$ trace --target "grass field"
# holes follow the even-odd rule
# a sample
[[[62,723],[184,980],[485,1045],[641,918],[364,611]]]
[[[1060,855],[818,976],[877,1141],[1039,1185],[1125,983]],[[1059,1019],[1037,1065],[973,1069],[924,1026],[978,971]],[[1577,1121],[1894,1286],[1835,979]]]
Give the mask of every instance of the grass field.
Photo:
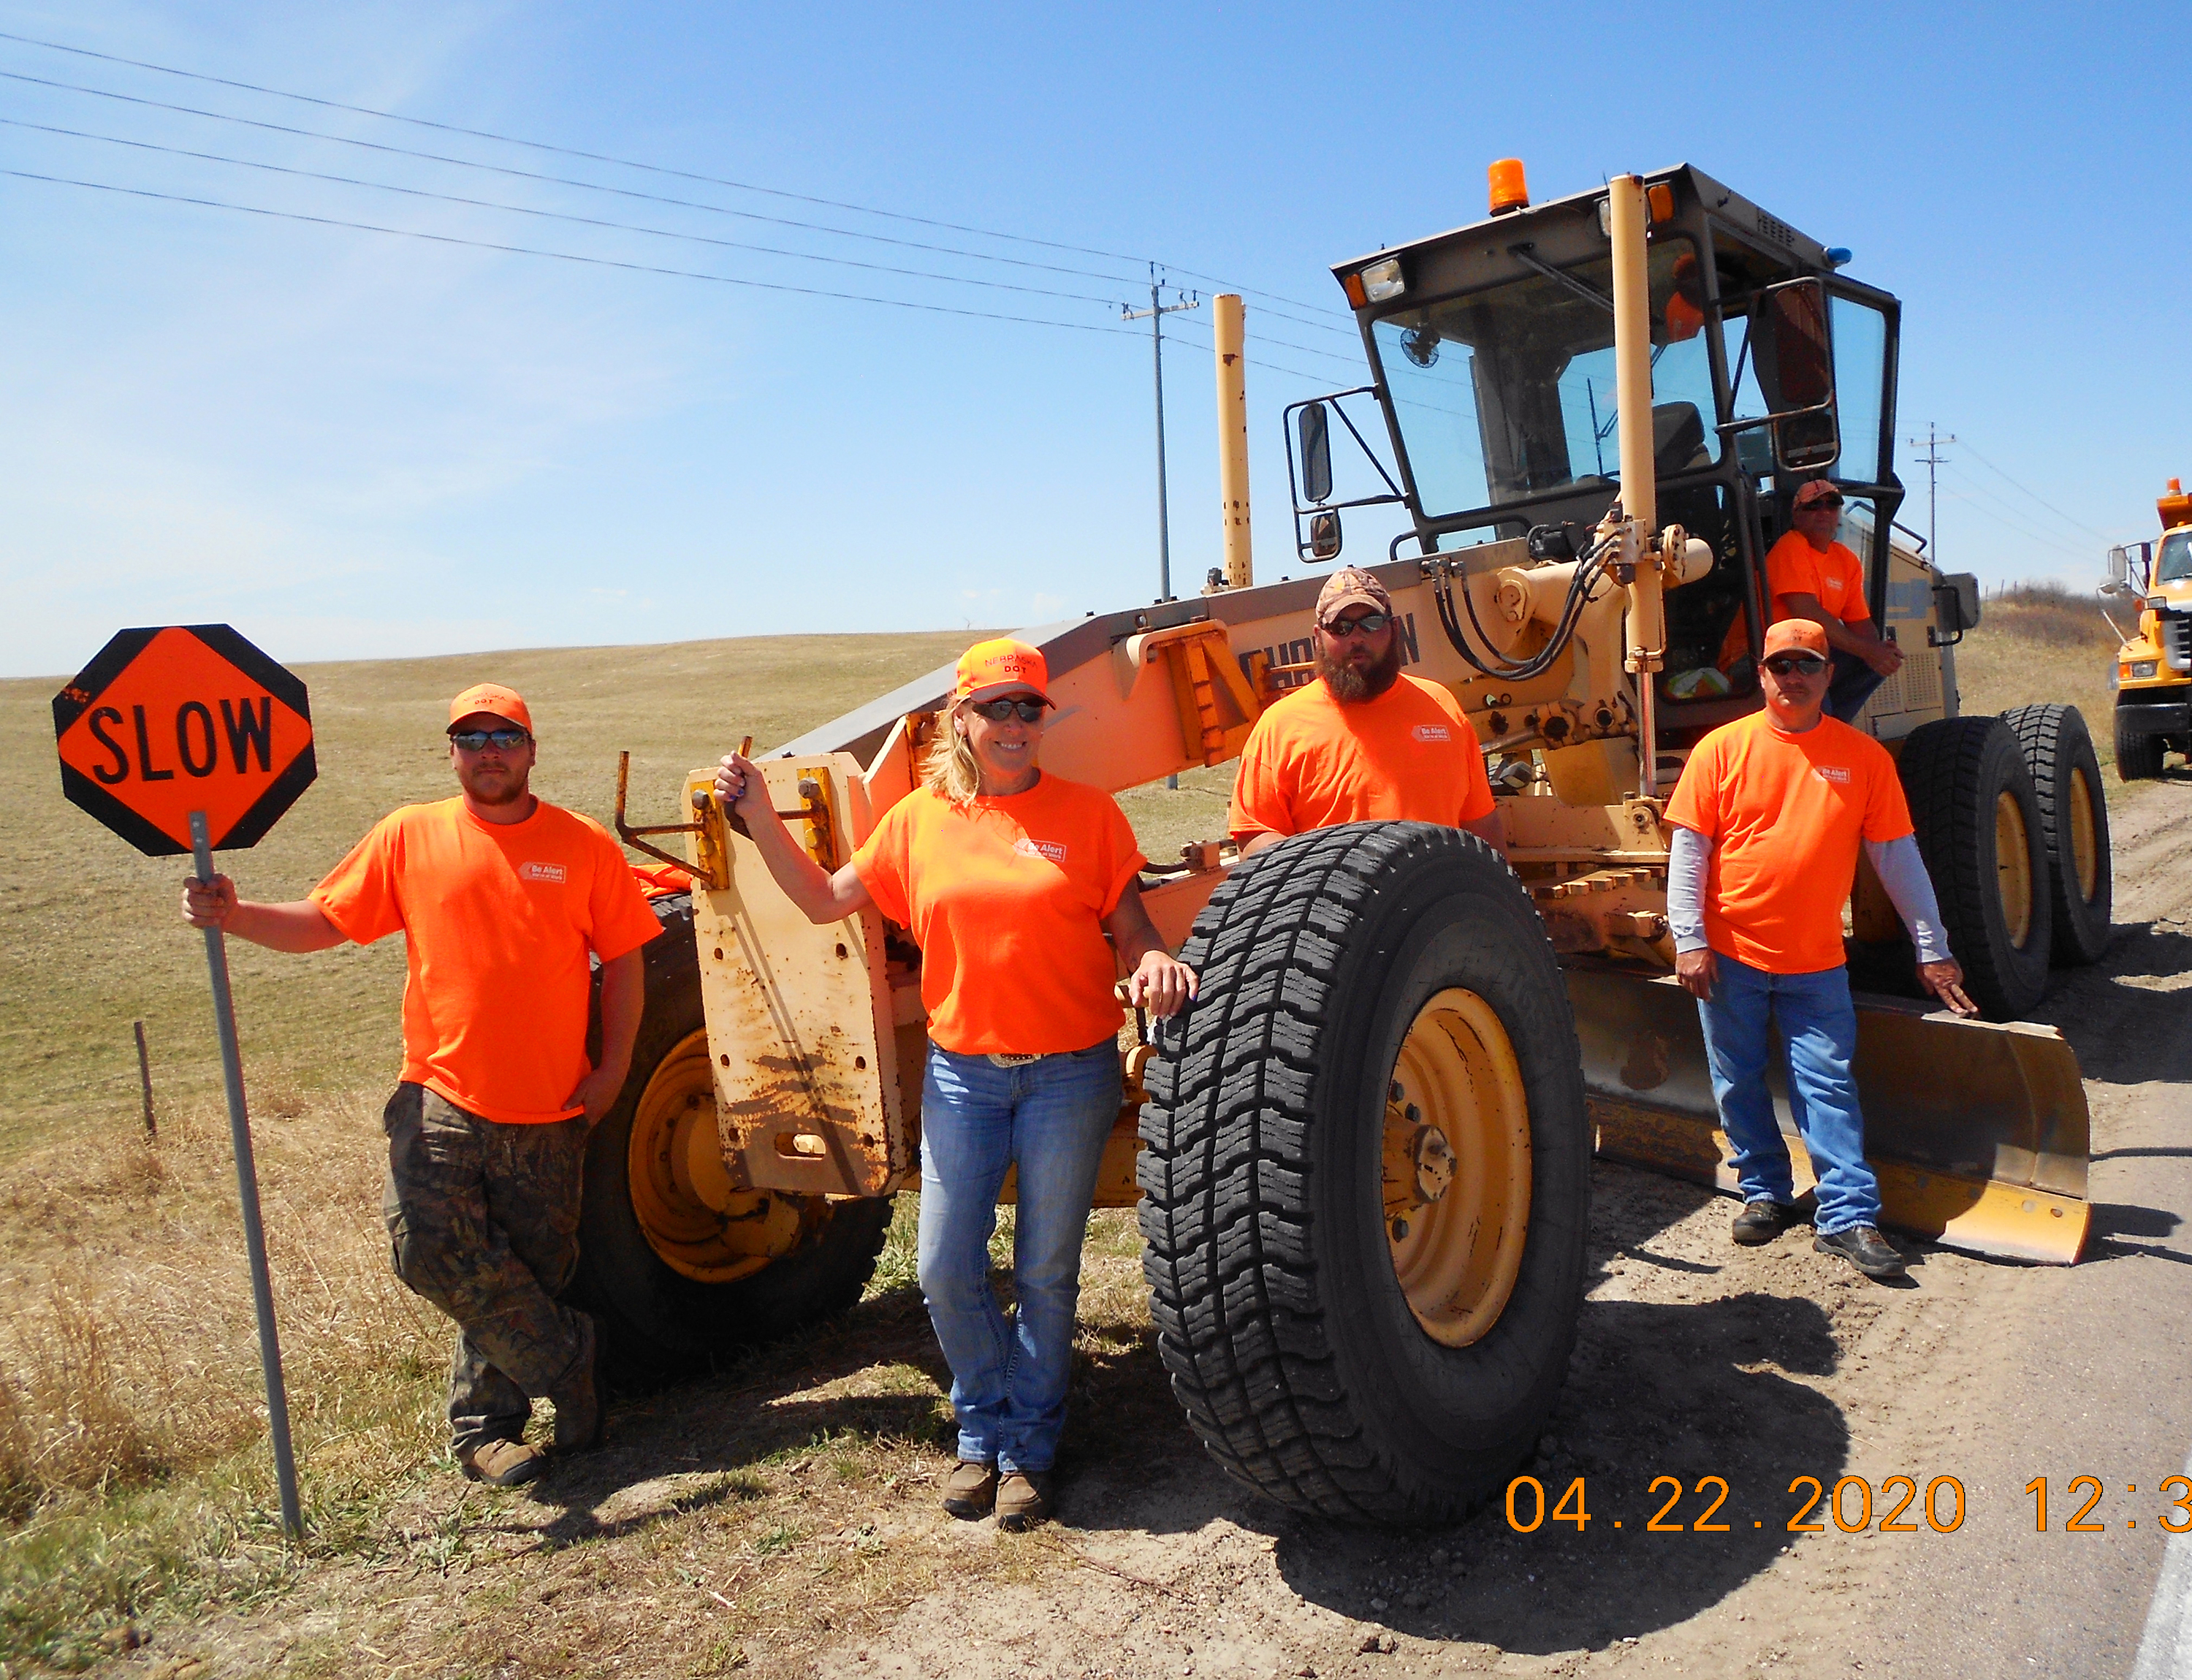
[[[378,1215],[376,1109],[397,1069],[400,942],[297,959],[231,947],[313,1546],[298,1557],[271,1531],[257,1374],[200,944],[174,917],[180,861],[142,860],[60,797],[44,681],[0,683],[0,790],[18,817],[6,843],[0,1135],[0,1663],[71,1668],[98,1660],[134,1622],[183,1620],[277,1594],[316,1568],[459,1571],[482,1545],[479,1509],[428,1510],[454,1486],[437,1418],[446,1328],[390,1278]],[[607,820],[619,748],[633,751],[636,818],[668,821],[680,774],[750,733],[764,744],[785,739],[957,654],[968,633],[785,638],[309,667],[322,778],[261,848],[225,862],[254,897],[300,894],[386,809],[450,791],[441,740],[448,694],[487,677],[528,694],[543,737],[540,792]],[[859,1521],[852,1489],[917,1490],[946,1449],[946,1414],[911,1279],[909,1196],[871,1290],[902,1349],[885,1362],[802,1389],[783,1373],[829,1366],[827,1332],[716,1380],[728,1399],[764,1388],[788,1409],[739,1428],[739,1470],[666,1514],[642,1550],[647,1570],[682,1571],[680,1546],[743,1560],[708,1590],[738,1625],[767,1626],[779,1644],[693,1645],[688,1672],[792,1666],[805,1638],[906,1601],[940,1569],[1035,1568],[1035,1550],[981,1561],[849,1542],[847,1571],[822,1586],[801,1537]],[[2086,602],[2041,590],[1991,600],[1958,654],[1966,711],[2062,698],[2086,710],[2106,760],[2109,633]],[[1131,1214],[1099,1215],[1083,1298],[1083,1364],[1113,1374],[1137,1359],[1092,1441],[1162,1414]],[[1222,831],[1230,766],[1122,800],[1150,857]],[[150,1032],[163,1128],[157,1148],[141,1140],[130,1021]],[[871,1422],[818,1444],[795,1421],[824,1390]],[[320,1669],[292,1661],[284,1671],[341,1672],[357,1659],[340,1644]]]

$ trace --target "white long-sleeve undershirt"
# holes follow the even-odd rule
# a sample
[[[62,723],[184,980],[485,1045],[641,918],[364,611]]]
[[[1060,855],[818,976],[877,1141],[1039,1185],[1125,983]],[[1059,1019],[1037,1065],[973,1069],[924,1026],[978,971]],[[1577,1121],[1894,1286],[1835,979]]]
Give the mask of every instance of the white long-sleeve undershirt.
[[[1950,951],[1934,892],[1913,836],[1887,842],[1864,841],[1866,854],[1910,935],[1919,963],[1950,961]],[[1678,953],[1706,948],[1703,906],[1713,842],[1694,831],[1675,826],[1669,860],[1668,918]]]

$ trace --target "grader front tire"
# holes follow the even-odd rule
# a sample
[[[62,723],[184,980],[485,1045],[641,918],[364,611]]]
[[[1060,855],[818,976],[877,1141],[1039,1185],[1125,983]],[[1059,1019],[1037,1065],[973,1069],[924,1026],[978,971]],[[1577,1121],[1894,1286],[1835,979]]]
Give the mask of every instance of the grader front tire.
[[[604,1338],[604,1367],[614,1380],[635,1387],[703,1369],[726,1353],[779,1338],[854,1305],[871,1274],[892,1215],[888,1197],[836,1200],[753,1191],[729,1194],[708,1178],[716,1126],[690,900],[680,894],[654,902],[664,934],[646,947],[646,1005],[630,1076],[616,1103],[589,1138],[575,1299],[594,1315]]]
[[[2052,920],[2052,962],[2058,968],[2088,965],[2103,955],[2109,940],[2112,907],[2112,863],[2108,816],[2098,758],[2086,723],[2075,706],[2051,703],[2026,706],[2001,714],[2018,739],[2031,777],[2047,860]]]
[[[1453,1520],[1496,1488],[1530,1449],[1564,1376],[1583,1292],[1591,1142],[1568,992],[1529,897],[1493,852],[1474,837],[1433,825],[1384,822],[1321,831],[1284,842],[1237,868],[1198,918],[1184,957],[1202,974],[1201,999],[1165,1031],[1144,1123],[1142,1231],[1161,1354],[1195,1431],[1229,1473],[1281,1503],[1337,1518],[1410,1523]]]

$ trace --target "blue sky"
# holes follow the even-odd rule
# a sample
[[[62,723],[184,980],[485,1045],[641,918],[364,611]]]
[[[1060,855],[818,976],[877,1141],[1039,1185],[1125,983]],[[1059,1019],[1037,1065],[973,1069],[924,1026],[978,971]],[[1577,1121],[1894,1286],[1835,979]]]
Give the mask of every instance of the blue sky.
[[[1807,231],[1905,301],[1901,431],[1932,421],[1962,439],[1941,477],[1944,563],[1991,582],[2058,575],[2083,584],[2109,542],[2152,534],[2153,500],[2174,473],[2192,478],[2187,286],[2180,246],[2192,118],[2156,80],[2165,39],[2181,31],[2160,9],[1942,8],[580,8],[457,5],[0,5],[0,31],[443,123],[1116,255],[1096,258],[454,135],[0,41],[0,71],[716,206],[683,209],[0,78],[0,168],[615,260],[1115,329],[1148,258],[1297,302],[1250,296],[1252,470],[1260,576],[1292,565],[1278,416],[1285,402],[1356,378],[1332,261],[1480,217],[1486,162],[1522,157],[1536,197],[1690,160]],[[284,660],[837,629],[1019,624],[1148,599],[1156,558],[1149,342],[502,254],[0,176],[0,674],[63,674],[125,624],[228,620]],[[1218,559],[1217,488],[1207,306],[1167,357],[1175,585]],[[112,145],[111,137],[804,253],[798,258],[672,241]],[[1070,300],[868,271],[817,254],[1080,294]],[[808,230],[799,221],[1095,272],[1059,273]],[[1921,529],[1925,473],[1900,452]]]

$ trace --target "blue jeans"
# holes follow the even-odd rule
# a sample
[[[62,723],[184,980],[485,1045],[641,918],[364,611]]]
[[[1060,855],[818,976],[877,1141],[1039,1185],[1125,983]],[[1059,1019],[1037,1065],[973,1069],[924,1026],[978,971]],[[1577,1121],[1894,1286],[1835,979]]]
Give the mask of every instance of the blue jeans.
[[[1024,1472],[1052,1469],[1063,1425],[1070,1372],[1082,1244],[1103,1152],[1122,1104],[1122,1073],[1117,1046],[1109,1038],[1094,1047],[1011,1068],[931,1046],[922,1093],[922,1177],[918,1236],[918,1276],[937,1337],[953,1375],[951,1398],[960,1426],[958,1457]],[[1018,1165],[1013,1275],[1016,1310],[1009,1325],[989,1282],[988,1248],[1000,1185],[1011,1165]]]
[[[1830,687],[1824,708],[1829,715],[1847,724],[1853,722],[1867,700],[1887,679],[1858,655],[1841,649],[1834,649],[1831,655]]]
[[[1879,1222],[1878,1179],[1863,1157],[1863,1123],[1852,1070],[1857,1019],[1845,968],[1788,975],[1769,974],[1715,952],[1716,979],[1710,998],[1698,1005],[1714,1091],[1745,1203],[1769,1198],[1786,1205],[1795,1200],[1790,1157],[1777,1123],[1767,1079],[1772,1023],[1782,1031],[1790,1109],[1818,1176],[1816,1230],[1822,1235]]]

